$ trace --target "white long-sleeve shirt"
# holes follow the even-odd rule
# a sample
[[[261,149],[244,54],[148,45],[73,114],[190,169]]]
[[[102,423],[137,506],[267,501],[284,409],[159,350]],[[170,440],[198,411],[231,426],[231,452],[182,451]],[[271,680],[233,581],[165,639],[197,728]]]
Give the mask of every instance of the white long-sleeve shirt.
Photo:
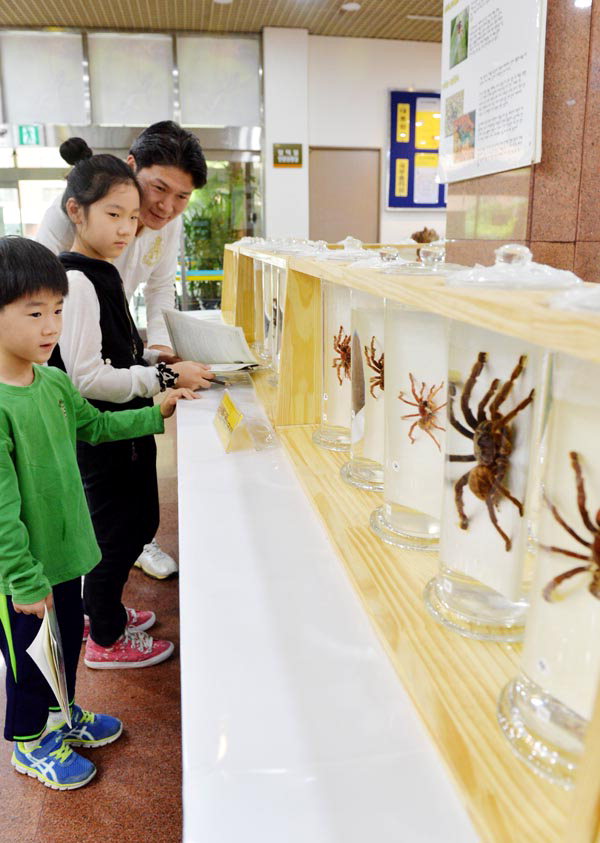
[[[126,368],[115,368],[102,357],[102,335],[100,325],[100,305],[94,286],[83,272],[70,269],[67,273],[69,284],[69,294],[65,299],[63,310],[63,328],[60,341],[60,352],[68,374],[77,389],[85,398],[119,403],[124,403],[137,396],[150,397],[159,392],[159,384],[155,367],[136,365]],[[155,363],[159,352],[150,350],[143,353],[146,360]]]
[[[182,222],[178,216],[158,231],[144,227],[119,257],[113,261],[122,278],[127,298],[129,302],[139,285],[145,283],[144,296],[146,303],[148,345],[162,345],[170,347],[171,343],[162,314],[163,309],[172,309],[174,305],[174,287]],[[57,198],[44,214],[36,239],[56,254],[71,249],[75,234],[75,227],[61,208],[61,196]]]

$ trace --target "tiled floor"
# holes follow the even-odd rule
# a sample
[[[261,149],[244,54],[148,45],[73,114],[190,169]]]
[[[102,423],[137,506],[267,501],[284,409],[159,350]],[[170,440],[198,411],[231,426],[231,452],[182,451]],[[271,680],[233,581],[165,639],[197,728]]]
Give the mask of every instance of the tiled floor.
[[[124,721],[125,733],[115,744],[88,753],[99,769],[96,778],[85,788],[67,793],[52,791],[32,778],[15,773],[10,764],[11,746],[0,738],[0,843],[61,843],[72,839],[80,843],[106,843],[117,840],[139,843],[177,843],[181,838],[181,776],[178,597],[177,578],[159,582],[134,569],[125,592],[125,604],[137,608],[153,608],[159,620],[150,633],[176,642],[175,656],[161,665],[139,670],[92,671],[80,662],[77,699],[87,709],[115,714]],[[162,547],[177,558],[177,531],[175,418],[167,421],[167,434],[158,438],[161,523],[158,538]],[[0,715],[3,720],[4,704],[3,666],[0,687]]]

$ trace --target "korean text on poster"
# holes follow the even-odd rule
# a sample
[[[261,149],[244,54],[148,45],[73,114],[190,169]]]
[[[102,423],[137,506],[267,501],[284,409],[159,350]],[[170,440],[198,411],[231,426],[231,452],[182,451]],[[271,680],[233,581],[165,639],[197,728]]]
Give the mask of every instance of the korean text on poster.
[[[541,159],[541,118],[546,0],[445,0],[443,10],[440,175],[443,181],[452,182],[525,166]]]

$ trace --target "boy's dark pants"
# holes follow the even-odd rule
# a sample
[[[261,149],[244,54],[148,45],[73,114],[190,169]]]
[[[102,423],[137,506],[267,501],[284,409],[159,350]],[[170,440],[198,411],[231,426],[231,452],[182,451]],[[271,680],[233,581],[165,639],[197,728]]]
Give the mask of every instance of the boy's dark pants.
[[[28,615],[14,612],[11,598],[0,594],[2,609],[0,615],[8,618],[7,628],[0,622],[0,648],[6,664],[6,713],[4,736],[7,740],[34,740],[45,730],[49,708],[58,709],[57,702],[46,680],[26,651],[38,633],[42,621],[34,615]],[[65,664],[68,694],[70,703],[74,700],[76,675],[83,631],[83,613],[81,595],[81,577],[53,586],[53,596],[62,642]],[[16,671],[16,678],[14,673],[9,639],[12,643]]]
[[[153,435],[129,440],[105,443],[95,446],[78,443],[77,456],[97,540],[102,553],[102,560],[84,579],[84,608],[90,619],[90,635],[94,642],[103,647],[110,647],[124,632],[127,616],[121,600],[123,590],[131,568],[145,545],[154,538],[159,522],[159,509],[156,467],[156,446]]]

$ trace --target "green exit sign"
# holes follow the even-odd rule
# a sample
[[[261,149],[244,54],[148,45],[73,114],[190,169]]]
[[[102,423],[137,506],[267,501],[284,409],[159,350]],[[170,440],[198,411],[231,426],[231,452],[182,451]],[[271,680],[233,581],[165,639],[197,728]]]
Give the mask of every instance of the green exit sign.
[[[41,134],[39,125],[32,124],[32,125],[18,125],[19,144],[24,146],[33,145],[41,145]]]

